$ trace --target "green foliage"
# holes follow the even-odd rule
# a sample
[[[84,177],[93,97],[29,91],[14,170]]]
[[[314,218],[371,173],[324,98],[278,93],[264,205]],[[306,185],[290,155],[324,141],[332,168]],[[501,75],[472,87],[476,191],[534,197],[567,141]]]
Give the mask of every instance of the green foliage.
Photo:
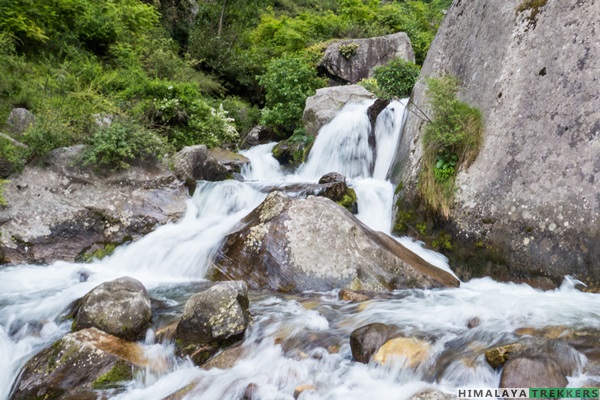
[[[219,101],[223,108],[233,120],[236,129],[240,136],[244,136],[255,126],[260,122],[261,112],[257,106],[253,106],[237,97],[229,96]]]
[[[378,81],[377,81],[374,77],[370,78],[363,79],[357,83],[357,84],[362,86],[369,91],[373,93],[378,97],[386,97],[382,92],[378,84]]]
[[[19,171],[24,165],[25,161],[29,155],[29,150],[17,145],[7,137],[0,136],[0,165],[2,169],[2,173],[6,176],[12,173]]]
[[[377,85],[380,90],[381,97],[388,97],[386,98],[397,97],[402,98],[409,97],[420,73],[420,67],[415,64],[398,58],[388,63],[387,65],[376,68],[374,74]]]
[[[270,63],[264,75],[260,76],[260,83],[264,86],[266,102],[262,118],[262,124],[276,127],[281,132],[293,132],[301,123],[301,119],[307,97],[314,95],[317,88],[325,85],[324,80],[317,77],[315,69],[305,60],[297,56],[285,56],[274,60]]]
[[[110,243],[105,245],[105,246],[94,251],[89,253],[84,253],[81,258],[84,262],[88,263],[96,260],[100,260],[106,257],[111,255],[116,249],[116,245],[111,243]]]
[[[85,150],[83,161],[85,165],[93,165],[100,168],[108,168],[113,170],[126,169],[133,161],[140,160],[146,160],[156,158],[160,159],[164,154],[168,152],[168,148],[162,138],[154,133],[132,123],[115,122],[107,127],[101,128],[91,137],[89,147]]]
[[[7,202],[4,196],[4,185],[9,182],[8,180],[0,179],[0,206],[6,206],[7,204]]]
[[[361,46],[357,43],[347,43],[349,44],[344,44],[340,46],[340,53],[344,58],[349,59],[353,57],[356,53],[358,49]]]
[[[478,154],[483,140],[483,119],[480,111],[459,100],[456,96],[460,84],[455,78],[447,76],[440,78],[427,80],[428,86],[427,94],[433,114],[433,118],[426,128],[423,138],[424,153],[419,181],[419,189],[421,196],[430,208],[447,218],[453,200],[455,188],[454,182],[457,171],[462,167],[467,167],[474,161]]]

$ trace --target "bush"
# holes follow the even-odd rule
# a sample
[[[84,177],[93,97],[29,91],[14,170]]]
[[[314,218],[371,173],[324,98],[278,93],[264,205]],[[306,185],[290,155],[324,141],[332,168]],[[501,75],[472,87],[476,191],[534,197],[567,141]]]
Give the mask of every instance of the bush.
[[[85,151],[83,159],[85,165],[92,165],[99,168],[107,168],[114,171],[128,168],[131,163],[136,160],[161,159],[169,150],[163,139],[159,136],[152,132],[147,130],[140,126],[130,122],[115,122],[108,127],[99,129],[91,138],[89,147]]]
[[[404,98],[409,97],[416,82],[419,76],[420,71],[420,67],[411,62],[398,58],[381,67],[376,68],[374,72],[374,77],[381,92],[381,97],[391,98],[392,97]]]
[[[419,182],[419,189],[421,196],[430,208],[444,217],[448,217],[455,191],[455,179],[457,171],[462,167],[468,167],[476,158],[483,141],[483,131],[484,127],[483,118],[480,111],[457,99],[456,94],[459,87],[458,79],[447,76],[440,78],[427,80],[428,87],[427,94],[433,114],[433,118],[426,128],[423,138],[424,151]]]
[[[274,127],[277,131],[289,134],[301,125],[301,120],[306,98],[314,94],[317,88],[325,86],[325,80],[317,77],[315,69],[304,59],[298,56],[287,56],[271,61],[265,74],[260,77],[260,83],[264,86],[266,102],[262,118],[262,124]]]
[[[10,139],[0,136],[0,166],[2,175],[7,176],[13,173],[21,170],[25,163],[29,154],[29,150],[14,144]]]

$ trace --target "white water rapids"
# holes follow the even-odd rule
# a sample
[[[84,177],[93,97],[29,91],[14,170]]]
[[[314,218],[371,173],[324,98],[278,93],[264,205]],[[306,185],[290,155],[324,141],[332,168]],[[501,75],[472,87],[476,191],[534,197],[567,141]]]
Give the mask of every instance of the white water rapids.
[[[497,283],[487,278],[464,283],[459,289],[398,291],[389,298],[354,305],[338,300],[337,293],[307,293],[297,296],[252,294],[251,312],[255,319],[242,345],[244,355],[232,369],[206,371],[174,356],[172,345],[155,344],[151,333],[145,345],[148,353],[172,359],[171,368],[159,374],[142,371],[124,389],[104,395],[119,399],[163,399],[194,382],[198,387],[186,396],[191,399],[240,399],[249,384],[255,384],[257,399],[292,399],[296,386],[311,385],[315,388],[302,393],[300,399],[407,399],[427,387],[454,393],[456,387],[498,387],[499,375],[480,357],[467,366],[460,354],[461,345],[473,341],[491,344],[518,328],[563,325],[579,328],[600,328],[600,296],[579,292],[567,281],[560,290],[544,292],[522,285]],[[322,129],[307,162],[294,173],[285,173],[270,153],[275,143],[256,147],[242,153],[252,161],[242,173],[247,182],[228,181],[214,183],[200,182],[183,219],[177,223],[163,226],[137,242],[119,248],[112,256],[90,264],[60,262],[46,266],[21,265],[0,268],[0,399],[7,399],[20,370],[29,358],[70,331],[70,321],[62,319],[69,304],[103,282],[127,275],[140,280],[154,297],[169,304],[171,314],[179,311],[205,275],[210,254],[233,227],[267,196],[259,189],[269,186],[302,182],[316,182],[324,173],[337,172],[347,176],[358,197],[359,219],[372,228],[389,233],[391,229],[393,186],[385,180],[401,130],[404,112],[403,103],[393,102],[378,118],[376,132],[377,147],[375,160],[368,146],[369,122],[365,112],[370,103],[349,105],[329,124]],[[429,361],[417,369],[352,362],[348,336],[354,329],[372,322],[396,324],[407,334],[435,338],[435,344]],[[398,239],[439,268],[449,269],[444,256],[426,250],[408,238]],[[589,377],[579,373],[569,380],[574,387]],[[475,329],[467,329],[467,320],[477,316],[481,322]],[[155,319],[155,329],[168,318],[168,314]],[[442,356],[448,360],[441,368],[438,362]]]

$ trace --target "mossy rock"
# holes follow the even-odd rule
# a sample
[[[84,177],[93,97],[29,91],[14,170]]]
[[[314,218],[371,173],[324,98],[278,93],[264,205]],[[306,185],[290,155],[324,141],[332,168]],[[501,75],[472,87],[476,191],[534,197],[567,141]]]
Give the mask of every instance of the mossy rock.
[[[358,209],[357,196],[355,190],[352,188],[347,188],[345,193],[341,200],[336,203],[340,205],[345,208],[349,211],[354,214],[358,214]]]

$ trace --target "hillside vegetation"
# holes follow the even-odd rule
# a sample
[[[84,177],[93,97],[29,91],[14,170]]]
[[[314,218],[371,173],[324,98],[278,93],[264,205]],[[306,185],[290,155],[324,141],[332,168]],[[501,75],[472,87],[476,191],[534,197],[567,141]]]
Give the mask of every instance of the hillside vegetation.
[[[300,119],[305,99],[327,83],[318,75],[315,67],[329,41],[341,38],[371,37],[405,30],[411,39],[418,64],[422,62],[450,0],[419,1],[337,0],[227,0],[194,2],[187,0],[0,0],[0,120],[5,121],[11,109],[22,106],[35,114],[35,123],[18,139],[29,147],[24,149],[5,138],[0,138],[0,159],[9,160],[13,171],[55,148],[76,144],[89,144],[84,162],[109,169],[125,168],[133,159],[170,154],[186,145],[201,144],[234,148],[240,136],[259,122],[273,127],[282,138],[302,134]]]

